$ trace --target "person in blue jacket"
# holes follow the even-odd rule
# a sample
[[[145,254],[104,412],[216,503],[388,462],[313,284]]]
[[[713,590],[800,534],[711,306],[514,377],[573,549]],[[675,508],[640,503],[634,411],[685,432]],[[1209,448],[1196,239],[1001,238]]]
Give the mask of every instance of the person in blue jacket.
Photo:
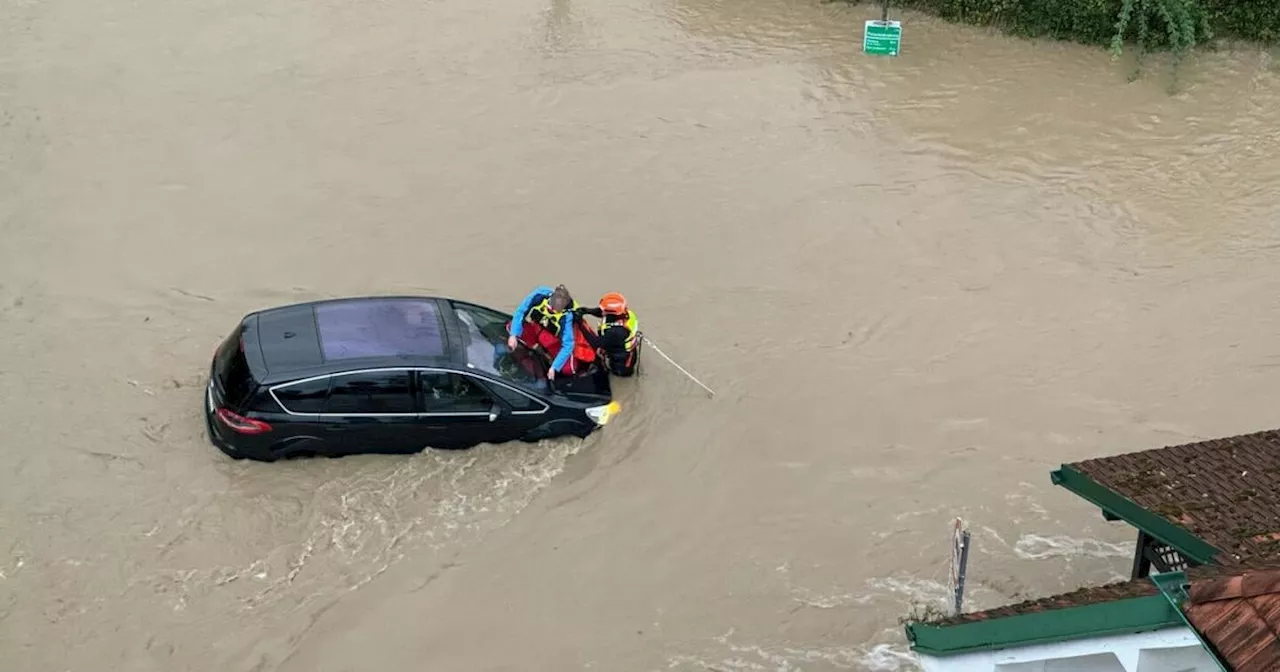
[[[572,375],[578,372],[579,361],[588,364],[595,360],[595,350],[579,332],[583,325],[574,312],[578,306],[563,284],[553,288],[540,285],[524,298],[515,311],[509,327],[508,347],[513,350],[521,343],[531,349],[541,347],[552,360],[547,375],[548,379],[554,379],[557,374]]]

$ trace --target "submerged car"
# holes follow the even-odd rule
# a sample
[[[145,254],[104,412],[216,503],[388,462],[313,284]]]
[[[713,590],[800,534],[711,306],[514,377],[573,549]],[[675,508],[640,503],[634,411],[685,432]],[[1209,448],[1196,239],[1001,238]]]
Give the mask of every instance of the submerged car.
[[[518,347],[514,352],[507,347],[509,313],[449,298],[396,296],[334,299],[284,306],[248,314],[215,352],[204,402],[207,428],[212,443],[232,458],[268,461],[291,457],[375,453],[415,453],[427,448],[460,449],[483,443],[533,441],[567,435],[585,437],[607,423],[617,412],[607,372],[597,366],[585,374],[548,381],[546,356]]]

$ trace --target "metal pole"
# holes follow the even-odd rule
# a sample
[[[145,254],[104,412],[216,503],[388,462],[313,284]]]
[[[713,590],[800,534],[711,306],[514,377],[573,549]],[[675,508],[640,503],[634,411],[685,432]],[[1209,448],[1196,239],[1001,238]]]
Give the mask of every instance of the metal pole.
[[[956,615],[961,614],[966,573],[970,542],[970,533],[967,529],[961,533],[961,545],[956,587],[955,590],[954,605]]]
[[[888,21],[889,6],[890,0],[883,0],[882,5],[882,14],[881,23],[887,23]]]

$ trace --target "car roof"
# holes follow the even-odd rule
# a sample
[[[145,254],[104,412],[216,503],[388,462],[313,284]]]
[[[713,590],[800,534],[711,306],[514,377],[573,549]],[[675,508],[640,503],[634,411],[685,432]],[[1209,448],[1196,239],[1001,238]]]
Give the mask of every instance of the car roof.
[[[450,298],[425,296],[361,296],[300,303],[257,311],[246,316],[242,325],[246,349],[259,349],[264,374],[258,378],[265,384],[275,384],[301,378],[362,369],[398,366],[459,368],[466,364],[460,329]]]

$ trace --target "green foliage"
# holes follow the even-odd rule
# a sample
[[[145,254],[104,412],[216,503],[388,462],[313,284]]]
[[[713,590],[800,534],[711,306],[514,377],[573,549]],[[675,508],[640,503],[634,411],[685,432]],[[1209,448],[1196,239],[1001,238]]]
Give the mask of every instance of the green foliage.
[[[898,619],[899,625],[905,625],[913,623],[922,623],[926,624],[935,623],[946,620],[953,615],[937,604],[914,601],[909,604],[908,613]]]
[[[1123,0],[1110,45],[1113,57],[1118,58],[1121,54],[1126,37],[1134,36],[1138,48],[1137,66],[1131,79],[1140,73],[1143,52],[1153,46],[1169,47],[1174,56],[1172,88],[1177,82],[1178,67],[1183,59],[1199,41],[1210,39],[1212,35],[1205,13],[1198,0]],[[1153,38],[1151,31],[1153,20],[1161,32]],[[1131,32],[1136,24],[1136,36]]]
[[[1266,43],[1280,42],[1280,0],[899,0],[891,4],[920,10],[957,22],[996,26],[1010,33],[1030,37],[1050,37],[1109,47],[1117,57],[1125,44],[1136,44],[1138,57],[1151,50],[1168,50],[1173,53],[1176,66],[1193,48],[1209,41],[1215,34]]]
[[[1269,44],[1280,41],[1280,3],[1275,0],[1199,0],[1198,4],[1202,7],[1205,20],[1217,33],[1227,36]]]

